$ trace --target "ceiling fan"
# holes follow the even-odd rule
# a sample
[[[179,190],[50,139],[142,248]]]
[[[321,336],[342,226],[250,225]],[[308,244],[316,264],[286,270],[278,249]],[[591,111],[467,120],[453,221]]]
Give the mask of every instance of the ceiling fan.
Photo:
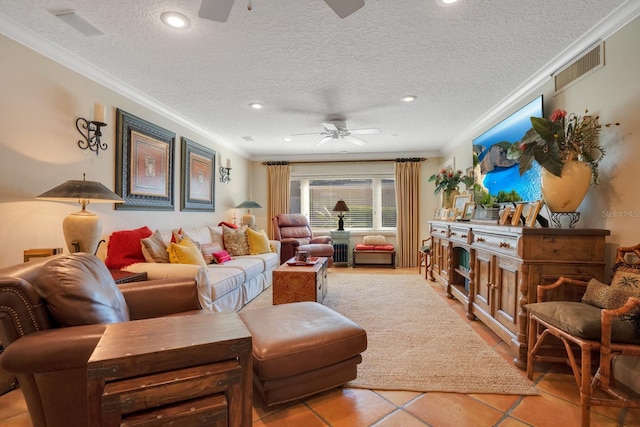
[[[317,147],[327,142],[334,140],[344,139],[344,140],[360,146],[365,144],[368,142],[351,135],[378,134],[382,132],[377,128],[355,129],[348,129],[345,121],[333,120],[327,122],[322,123],[324,129],[322,132],[314,133],[292,134],[291,136],[312,135],[321,135],[324,137],[314,146]]]
[[[230,14],[234,1],[235,0],[202,0],[198,15],[200,18],[221,22],[226,22]],[[341,18],[345,18],[364,6],[366,0],[324,0],[327,5]],[[248,9],[252,11],[252,0],[248,0]]]

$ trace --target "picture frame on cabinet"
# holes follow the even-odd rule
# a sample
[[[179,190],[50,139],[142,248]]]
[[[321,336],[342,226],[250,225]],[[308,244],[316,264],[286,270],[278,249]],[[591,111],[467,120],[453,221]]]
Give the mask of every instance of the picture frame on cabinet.
[[[463,211],[462,212],[461,219],[466,221],[472,219],[475,211],[475,203],[471,202],[467,202],[464,207]]]
[[[525,226],[530,227],[535,227],[537,218],[542,206],[543,202],[540,200],[533,202],[527,204],[528,210],[526,214]]]
[[[525,203],[517,203],[514,209],[513,216],[512,215],[511,225],[516,226],[520,225],[520,221],[523,210]]]
[[[174,210],[174,194],[173,167],[175,134],[159,126],[117,108],[116,121],[116,192],[125,202],[120,204],[115,204],[115,209],[130,210]]]
[[[214,177],[216,160],[216,152],[182,136],[182,147],[181,151],[182,163],[181,202],[181,211],[215,211],[215,181]]]
[[[500,226],[501,225],[505,225],[510,224],[511,212],[511,207],[507,206],[503,208],[499,221]]]
[[[452,221],[454,221],[458,212],[454,209],[449,209],[448,212],[447,216],[447,220]]]
[[[450,209],[444,208],[440,210],[440,219],[443,220],[448,220],[449,216],[449,213]]]
[[[454,196],[453,205],[453,209],[458,212],[462,213],[467,203],[471,202],[471,199],[472,195],[470,194],[461,194],[463,195],[458,195]]]

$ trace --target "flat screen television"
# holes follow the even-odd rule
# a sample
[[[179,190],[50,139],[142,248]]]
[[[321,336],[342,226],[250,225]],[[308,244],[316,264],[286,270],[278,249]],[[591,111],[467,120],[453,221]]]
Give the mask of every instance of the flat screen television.
[[[508,192],[514,190],[519,194],[523,201],[532,201],[540,199],[540,166],[534,161],[532,167],[521,177],[519,173],[519,160],[511,160],[506,158],[506,150],[498,144],[505,141],[511,143],[520,141],[524,135],[531,127],[530,117],[543,117],[543,97],[540,95],[490,129],[473,140],[473,150],[478,159],[478,164],[474,169],[474,173],[480,174],[480,182],[494,197],[501,190]]]

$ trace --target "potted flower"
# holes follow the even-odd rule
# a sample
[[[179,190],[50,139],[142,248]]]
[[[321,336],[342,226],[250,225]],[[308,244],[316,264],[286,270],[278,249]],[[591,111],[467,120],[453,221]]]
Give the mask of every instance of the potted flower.
[[[605,154],[605,150],[600,144],[599,138],[601,127],[598,116],[588,115],[588,110],[581,116],[561,110],[557,110],[548,118],[531,117],[532,128],[527,131],[520,142],[516,142],[508,148],[507,157],[515,160],[520,159],[520,176],[530,169],[534,160],[542,166],[542,193],[546,203],[553,212],[574,212],[583,199],[590,184],[599,182],[598,166]],[[576,182],[565,182],[574,177]],[[608,123],[606,127],[613,125]]]
[[[469,176],[465,176],[461,170],[454,171],[450,168],[443,168],[440,172],[431,176],[428,180],[430,182],[435,182],[436,188],[435,186],[434,194],[436,195],[443,191],[443,207],[450,208],[453,202],[453,196],[459,194],[458,190],[460,183],[464,183],[466,189],[473,187],[473,178]]]

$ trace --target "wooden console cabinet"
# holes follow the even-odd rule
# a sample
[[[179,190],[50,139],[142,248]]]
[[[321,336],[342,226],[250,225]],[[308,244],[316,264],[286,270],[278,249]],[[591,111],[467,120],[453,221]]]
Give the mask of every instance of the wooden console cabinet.
[[[561,276],[584,280],[594,278],[603,281],[605,268],[605,238],[611,233],[607,230],[597,229],[577,229],[533,228],[470,222],[456,222],[430,221],[432,244],[431,275],[445,287],[447,294],[465,304],[468,319],[479,319],[493,330],[505,342],[510,344],[516,355],[514,362],[521,369],[526,368],[527,348],[527,324],[525,304],[536,301],[537,284],[551,284]]]
[[[88,425],[103,427],[119,426],[176,425],[188,427],[197,425],[247,427],[252,424],[252,337],[236,313],[204,313],[157,318],[109,324],[89,360],[87,368],[89,415]]]

